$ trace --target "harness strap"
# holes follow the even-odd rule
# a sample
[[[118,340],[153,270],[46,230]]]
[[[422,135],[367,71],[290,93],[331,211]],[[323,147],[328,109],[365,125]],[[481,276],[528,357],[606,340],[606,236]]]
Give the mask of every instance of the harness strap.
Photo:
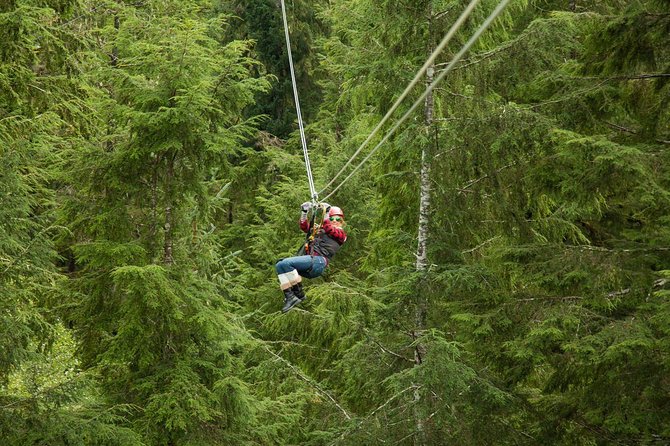
[[[315,223],[318,210],[314,210],[313,210],[308,231],[305,243],[305,253],[311,255],[310,249],[318,231],[322,227],[321,223]],[[317,208],[323,210],[322,205]],[[315,209],[315,207],[312,208]]]

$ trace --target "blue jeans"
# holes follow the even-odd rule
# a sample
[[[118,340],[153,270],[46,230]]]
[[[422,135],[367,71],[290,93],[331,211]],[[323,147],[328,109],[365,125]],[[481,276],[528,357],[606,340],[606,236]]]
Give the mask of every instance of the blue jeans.
[[[306,255],[304,256],[290,257],[279,261],[275,266],[277,274],[285,274],[295,269],[300,276],[311,279],[318,277],[323,273],[327,265],[326,259],[321,256],[312,256]]]

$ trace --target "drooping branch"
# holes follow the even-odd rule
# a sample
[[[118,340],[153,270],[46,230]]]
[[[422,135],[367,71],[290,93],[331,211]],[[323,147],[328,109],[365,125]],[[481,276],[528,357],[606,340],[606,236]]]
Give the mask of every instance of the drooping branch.
[[[636,135],[638,134],[638,131],[624,127],[620,125],[606,121],[603,122],[614,129],[627,133],[630,133]],[[655,139],[656,142],[664,144],[670,144],[670,141],[668,140]]]
[[[466,184],[458,189],[460,194],[464,193],[469,192],[468,189],[487,178],[491,177],[489,174],[485,174],[485,175],[479,178],[470,181]],[[499,168],[493,173],[498,173],[519,163],[517,161],[513,161],[513,162]]]
[[[390,397],[382,404],[373,410],[365,417],[356,424],[356,426],[342,433],[338,439],[338,440],[342,440],[347,436],[357,431],[367,420],[371,418],[393,401],[401,396],[408,391],[416,389],[417,385],[411,385]],[[332,446],[336,443],[331,443]]]
[[[267,346],[264,346],[264,349],[274,357],[283,363],[291,369],[297,376],[308,384],[331,401],[343,414],[347,420],[351,420],[351,417],[348,413],[337,401],[332,395],[323,389],[312,379],[307,376],[297,367],[290,362],[273,351]]]
[[[594,76],[587,76],[571,77],[571,79],[588,80],[604,80],[608,81],[627,80],[644,80],[658,78],[665,78],[670,77],[670,73],[644,73],[640,74],[624,75],[604,77]]]
[[[638,248],[611,249],[603,247],[588,245],[562,245],[563,247],[573,249],[577,249],[587,251],[594,251],[612,253],[624,253],[639,252],[670,251],[670,247],[660,247]]]
[[[383,345],[372,336],[367,329],[364,329],[364,331],[369,340],[376,344],[382,351],[401,360],[409,362],[414,363],[414,360],[403,356],[397,353],[392,351]]]
[[[494,49],[477,54],[469,58],[464,60],[458,65],[454,67],[453,71],[461,70],[480,63],[493,57],[494,56],[511,48],[534,33],[532,31],[528,31]],[[436,68],[445,67],[451,62],[443,62],[445,63],[436,64]]]
[[[500,235],[497,235],[481,243],[473,248],[466,250],[461,251],[462,254],[472,253],[478,250],[487,244],[492,242],[501,237]]]

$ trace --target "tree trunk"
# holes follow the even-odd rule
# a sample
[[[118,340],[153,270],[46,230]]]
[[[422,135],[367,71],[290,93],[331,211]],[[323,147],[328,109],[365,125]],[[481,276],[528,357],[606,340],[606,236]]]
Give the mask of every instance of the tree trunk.
[[[117,67],[118,61],[118,48],[116,45],[112,48],[112,52],[110,56],[111,62],[111,66],[113,67]],[[114,15],[114,27],[118,35],[118,32],[120,28],[120,19],[118,13]]]
[[[429,224],[429,214],[431,186],[430,182],[431,142],[422,147],[420,182],[420,201],[418,235],[418,242],[415,267],[418,272],[426,271],[428,264],[427,247]],[[413,442],[417,446],[423,446],[427,444],[427,434],[424,422],[425,412],[422,408],[421,386],[414,383],[415,387],[414,394],[414,412],[416,431]],[[414,340],[418,340],[425,328],[425,320],[427,311],[425,298],[419,292],[421,288],[420,283],[417,287],[415,315],[415,328],[413,334]],[[430,133],[433,124],[434,106],[434,98],[432,90],[425,99],[425,116],[426,132]],[[425,347],[421,342],[417,342],[414,352],[415,367],[421,365],[426,354]],[[434,66],[430,66],[426,74],[426,86],[432,84],[434,77]],[[433,47],[429,47],[429,54],[433,52]],[[432,21],[432,9],[430,15]],[[429,25],[432,31],[432,23]]]
[[[160,155],[156,155],[154,160],[153,167],[151,185],[151,213],[152,219],[150,231],[152,242],[152,250],[155,254],[158,249],[157,239],[158,225],[158,170],[160,165],[161,157]]]
[[[431,191],[430,176],[430,158],[429,154],[430,144],[423,148],[421,162],[420,185],[420,203],[418,233],[418,242],[416,258],[416,271],[424,271],[428,264],[427,253],[428,225],[429,219],[430,195]],[[427,96],[425,100],[425,117],[426,129],[429,133],[433,123],[434,101],[432,90]],[[427,71],[426,85],[430,85],[434,77],[434,67],[430,66]]]
[[[569,0],[569,9],[571,12],[575,12],[576,10],[576,0]]]
[[[167,157],[166,180],[165,194],[166,198],[165,216],[164,235],[164,250],[163,263],[166,265],[171,265],[174,263],[173,254],[173,233],[172,184],[174,177],[174,169],[175,155]]]

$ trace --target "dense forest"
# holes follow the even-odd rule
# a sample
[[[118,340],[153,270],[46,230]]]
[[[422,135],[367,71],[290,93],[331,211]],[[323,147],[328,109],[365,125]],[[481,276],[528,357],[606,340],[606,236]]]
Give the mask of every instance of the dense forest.
[[[481,0],[425,74],[376,134],[374,130],[469,4],[467,0],[286,0],[286,11],[313,178],[321,199],[344,209],[348,239],[321,277],[304,282],[307,299],[285,315],[274,263],[294,254],[305,238],[298,225],[301,203],[311,199],[295,109],[280,0],[0,0],[0,444],[5,445],[567,445],[670,445],[670,0],[512,0],[459,60],[455,58],[500,1]],[[392,128],[416,101],[419,105],[391,135]],[[445,78],[427,94],[427,86],[443,73]]]

